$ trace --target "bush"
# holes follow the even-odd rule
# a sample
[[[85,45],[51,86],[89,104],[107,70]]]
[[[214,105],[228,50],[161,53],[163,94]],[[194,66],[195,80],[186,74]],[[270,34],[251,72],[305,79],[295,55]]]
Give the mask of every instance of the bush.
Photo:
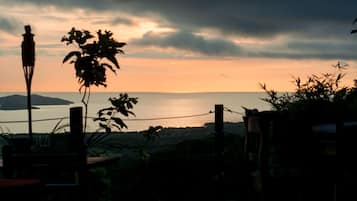
[[[266,84],[261,84],[262,89],[267,93],[268,97],[262,99],[270,104],[273,110],[281,112],[286,112],[294,118],[304,118],[313,122],[330,121],[330,120],[334,121],[340,118],[348,119],[353,118],[353,116],[357,114],[357,83],[352,87],[340,86],[341,81],[345,75],[340,72],[333,74],[327,73],[320,75],[314,75],[308,76],[306,81],[304,83],[299,77],[294,80],[294,83],[296,88],[294,92],[290,93],[284,93],[279,95],[277,91],[267,88]]]

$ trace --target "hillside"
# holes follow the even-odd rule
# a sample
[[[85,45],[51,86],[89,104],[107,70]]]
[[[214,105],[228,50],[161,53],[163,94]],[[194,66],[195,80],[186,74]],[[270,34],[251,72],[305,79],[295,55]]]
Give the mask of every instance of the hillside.
[[[0,110],[16,110],[27,109],[27,97],[22,95],[12,95],[8,96],[0,97]],[[73,103],[73,102],[59,98],[47,97],[35,94],[31,96],[32,100],[32,105],[34,109],[38,107],[35,106],[46,105],[68,105]]]

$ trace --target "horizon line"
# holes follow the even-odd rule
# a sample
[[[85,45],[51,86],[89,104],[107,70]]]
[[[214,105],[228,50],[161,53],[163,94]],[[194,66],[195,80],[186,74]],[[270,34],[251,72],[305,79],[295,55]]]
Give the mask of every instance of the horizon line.
[[[152,93],[171,94],[190,94],[209,93],[265,93],[265,91],[261,90],[263,91],[120,91],[93,91],[90,93]],[[33,91],[32,94],[39,93],[77,93],[82,94],[78,91]],[[28,93],[25,91],[0,91],[0,93]],[[279,93],[289,93],[294,91],[276,91]]]

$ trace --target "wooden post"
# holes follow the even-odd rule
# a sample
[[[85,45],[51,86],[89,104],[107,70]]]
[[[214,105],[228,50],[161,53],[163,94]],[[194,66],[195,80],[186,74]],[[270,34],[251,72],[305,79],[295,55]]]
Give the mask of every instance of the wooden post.
[[[223,156],[224,146],[224,134],[223,130],[224,124],[223,114],[224,108],[222,104],[219,104],[215,105],[215,147],[214,145],[215,151],[216,170],[217,182],[217,196],[216,200],[224,200],[224,195],[223,191],[224,185],[223,187],[224,166],[224,160]]]
[[[83,125],[83,111],[82,107],[74,107],[70,108],[70,138],[69,136],[70,144],[70,149],[74,151],[74,150],[78,150],[82,148],[84,143],[83,140],[84,140]]]
[[[219,104],[220,105],[215,105],[215,145],[215,151],[218,158],[220,160],[222,159],[222,161],[221,161],[219,161],[223,163],[223,153],[224,148],[223,141],[224,136],[223,129],[224,125],[223,127],[223,109],[224,109],[223,105]]]
[[[215,128],[216,134],[221,133],[223,133],[223,108],[224,108],[222,104],[218,104],[216,105],[215,106]]]
[[[223,129],[223,109],[223,105],[215,105],[215,129],[216,147],[216,152],[218,156],[222,155],[223,153],[223,136],[224,138]]]
[[[217,157],[218,161],[221,165],[219,166],[222,166],[223,162],[223,152],[224,148],[223,141],[224,136],[223,129],[223,105],[219,104],[220,105],[215,105],[215,153]]]
[[[73,107],[71,108],[70,109],[70,130],[72,134],[79,133],[79,134],[83,132],[83,111],[82,107]]]
[[[82,107],[74,107],[70,108],[70,139],[69,137],[70,143],[70,150],[78,153],[81,155],[80,160],[81,165],[82,163],[80,170],[78,174],[78,178],[80,183],[80,196],[81,196],[83,200],[88,200],[88,181],[87,183],[88,175],[88,168],[86,167],[87,159],[87,149],[85,143],[84,144],[85,133],[83,129],[83,111]]]

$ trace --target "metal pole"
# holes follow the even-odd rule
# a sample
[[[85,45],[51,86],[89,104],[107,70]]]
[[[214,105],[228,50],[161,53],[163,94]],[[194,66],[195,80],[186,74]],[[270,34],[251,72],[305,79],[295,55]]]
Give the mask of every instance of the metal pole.
[[[28,116],[29,136],[31,142],[32,140],[32,113],[31,108],[32,110],[31,97],[31,84],[34,70],[35,58],[35,43],[33,39],[34,35],[34,34],[31,33],[31,29],[30,25],[27,25],[23,28],[25,28],[25,32],[23,35],[23,41],[21,46],[22,48],[22,58],[23,70],[25,78],[27,91],[27,100]]]

